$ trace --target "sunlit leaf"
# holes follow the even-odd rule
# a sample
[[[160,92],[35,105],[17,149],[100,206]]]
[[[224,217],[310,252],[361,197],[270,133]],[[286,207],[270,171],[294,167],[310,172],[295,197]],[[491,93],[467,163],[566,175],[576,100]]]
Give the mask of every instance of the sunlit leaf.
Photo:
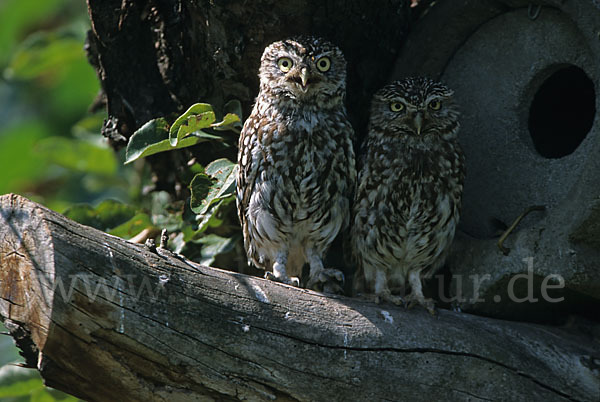
[[[212,112],[214,116],[213,107],[209,104],[203,103],[196,103],[189,107],[183,114],[178,117],[172,125],[170,131],[171,137],[176,137],[179,130],[182,125],[188,124],[188,118],[193,115],[197,115],[208,112]],[[207,128],[215,119],[208,123]]]
[[[238,116],[234,114],[230,113],[225,115],[222,121],[218,123],[213,124],[212,127],[216,130],[222,131],[229,130],[236,131],[241,128],[241,122]]]
[[[99,146],[95,144],[84,141],[62,137],[49,137],[40,141],[36,144],[35,149],[39,157],[49,162],[77,172],[110,175],[116,173],[118,165],[113,151],[105,146]]]
[[[165,118],[158,118],[148,122],[135,132],[129,140],[126,150],[126,157],[125,164],[130,163],[140,158],[155,154],[161,152],[188,147],[204,141],[213,140],[220,140],[220,137],[201,132],[196,132],[178,141],[176,146],[172,146],[169,137],[169,126]]]

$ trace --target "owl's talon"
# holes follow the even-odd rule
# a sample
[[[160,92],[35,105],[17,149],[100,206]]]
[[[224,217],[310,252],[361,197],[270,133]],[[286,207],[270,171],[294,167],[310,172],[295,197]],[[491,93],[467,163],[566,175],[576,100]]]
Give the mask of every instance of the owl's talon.
[[[386,302],[394,304],[398,306],[406,304],[404,300],[401,296],[393,295],[390,293],[382,293],[384,294],[375,295],[375,301],[377,304],[381,304],[382,302]]]
[[[300,283],[299,278],[295,277],[278,277],[274,275],[271,271],[266,271],[264,277],[266,279],[276,282],[287,284],[292,286],[299,287]]]
[[[432,316],[436,316],[437,314],[435,307],[435,301],[430,298],[425,298],[422,296],[416,295],[413,293],[407,296],[407,303],[405,306],[407,310],[411,309],[417,305],[423,306]]]
[[[343,288],[340,284],[344,284],[344,276],[341,271],[336,269],[331,268],[329,269],[324,269],[316,273],[310,277],[307,284],[307,288],[328,293],[340,294],[343,293]]]

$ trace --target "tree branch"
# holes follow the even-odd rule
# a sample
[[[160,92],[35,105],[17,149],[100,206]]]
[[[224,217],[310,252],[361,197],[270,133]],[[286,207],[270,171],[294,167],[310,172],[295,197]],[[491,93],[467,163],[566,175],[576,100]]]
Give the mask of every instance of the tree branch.
[[[232,400],[239,399],[262,400],[507,400],[599,400],[598,344],[560,328],[495,320],[441,310],[436,319],[421,309],[407,311],[386,305],[381,306],[345,297],[329,296],[159,255],[141,246],[75,223],[18,195],[0,196],[0,316],[22,348],[27,363],[39,369],[47,384],[88,400]]]

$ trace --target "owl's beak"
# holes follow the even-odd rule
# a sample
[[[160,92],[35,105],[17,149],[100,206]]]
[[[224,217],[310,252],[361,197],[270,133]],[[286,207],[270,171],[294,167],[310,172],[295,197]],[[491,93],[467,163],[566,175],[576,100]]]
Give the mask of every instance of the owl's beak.
[[[418,135],[420,135],[422,130],[423,121],[423,117],[421,113],[419,111],[415,116],[413,122],[414,120],[414,126]]]
[[[300,75],[303,90],[304,89],[305,91],[308,83],[309,75],[308,69],[307,67],[303,67],[301,70]]]

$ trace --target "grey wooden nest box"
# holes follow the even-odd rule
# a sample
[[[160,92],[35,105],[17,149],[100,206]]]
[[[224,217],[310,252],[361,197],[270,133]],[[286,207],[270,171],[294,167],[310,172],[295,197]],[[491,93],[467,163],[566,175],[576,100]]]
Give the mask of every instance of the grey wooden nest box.
[[[467,171],[460,229],[453,253],[448,263],[453,275],[451,291],[462,308],[499,316],[513,317],[516,303],[520,309],[536,315],[553,308],[576,311],[582,304],[600,306],[600,122],[597,117],[600,76],[600,0],[549,0],[536,2],[513,0],[462,0],[458,1],[439,1],[418,21],[400,52],[391,80],[414,75],[436,77],[453,89],[462,110],[460,140],[466,154]],[[508,284],[515,274],[526,274],[533,267],[534,298],[543,299],[539,289],[547,275],[556,275],[545,282],[555,284],[550,302],[542,300],[533,303],[509,301]],[[506,256],[497,246],[499,230],[511,224],[527,207],[543,204],[547,211],[530,213],[504,243],[511,251]],[[558,297],[566,297],[562,303],[553,302]],[[516,299],[523,300],[525,287]],[[564,278],[564,288],[560,288],[560,278]]]

